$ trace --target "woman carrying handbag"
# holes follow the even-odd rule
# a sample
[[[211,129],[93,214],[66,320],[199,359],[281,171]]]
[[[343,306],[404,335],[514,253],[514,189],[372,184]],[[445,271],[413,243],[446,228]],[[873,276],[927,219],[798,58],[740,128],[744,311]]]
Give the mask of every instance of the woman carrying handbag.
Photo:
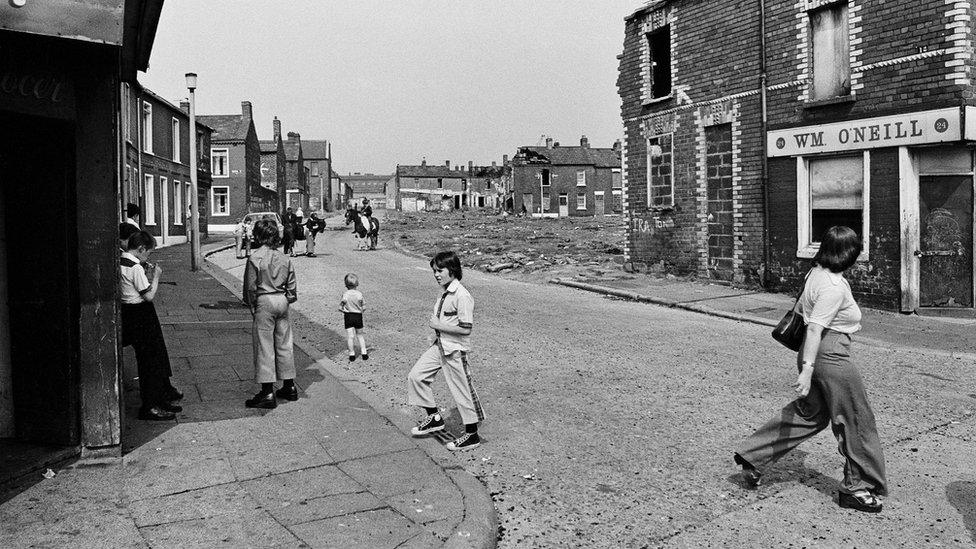
[[[861,312],[842,273],[853,265],[861,251],[861,239],[851,228],[836,225],[825,232],[799,300],[799,310],[806,324],[805,336],[797,358],[799,373],[793,388],[799,396],[739,445],[733,459],[742,467],[747,484],[753,487],[760,485],[762,469],[774,463],[802,442],[830,426],[838,441],[838,448],[845,461],[838,502],[840,506],[866,512],[881,512],[882,504],[878,497],[886,495],[885,465],[874,416],[861,378],[854,365],[850,350],[852,334],[860,329]]]

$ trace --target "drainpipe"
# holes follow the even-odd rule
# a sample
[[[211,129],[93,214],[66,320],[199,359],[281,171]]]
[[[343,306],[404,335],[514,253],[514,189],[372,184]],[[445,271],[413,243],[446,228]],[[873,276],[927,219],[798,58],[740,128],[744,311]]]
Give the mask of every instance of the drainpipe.
[[[766,62],[765,15],[765,0],[758,0],[759,12],[760,55],[759,62],[760,74],[759,78],[761,109],[761,125],[760,129],[761,141],[761,182],[763,194],[763,271],[760,281],[760,285],[765,288],[769,286],[770,258],[770,245],[769,216],[770,202],[769,195],[767,133],[767,85]]]

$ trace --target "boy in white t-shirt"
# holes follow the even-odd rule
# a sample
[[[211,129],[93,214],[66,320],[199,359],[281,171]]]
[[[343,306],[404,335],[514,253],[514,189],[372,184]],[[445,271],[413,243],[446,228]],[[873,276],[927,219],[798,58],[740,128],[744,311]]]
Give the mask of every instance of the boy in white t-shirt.
[[[344,324],[347,335],[347,344],[350,362],[356,361],[355,340],[358,339],[362,358],[364,361],[369,359],[368,352],[363,333],[364,328],[363,321],[363,313],[365,309],[365,302],[363,294],[358,289],[359,281],[357,275],[350,273],[344,277],[344,282],[347,289],[342,296],[339,309],[344,314]]]

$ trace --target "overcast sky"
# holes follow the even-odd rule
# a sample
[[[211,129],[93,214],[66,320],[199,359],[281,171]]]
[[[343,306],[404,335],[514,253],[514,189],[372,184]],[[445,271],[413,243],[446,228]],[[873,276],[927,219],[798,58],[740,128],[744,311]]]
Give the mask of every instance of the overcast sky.
[[[352,172],[391,173],[397,164],[441,163],[486,164],[514,154],[517,146],[538,144],[543,133],[566,145],[578,143],[581,134],[587,135],[592,146],[608,147],[621,136],[620,101],[616,91],[617,57],[622,51],[624,18],[643,4],[642,0],[557,1],[553,0],[350,0],[258,1],[250,0],[165,0],[148,72],[139,76],[142,84],[175,103],[187,96],[184,73],[198,72],[197,114],[239,114],[241,100],[252,101],[259,139],[271,139],[272,117],[281,119],[284,132],[298,131],[304,139],[329,139],[333,144],[334,169],[342,175]]]

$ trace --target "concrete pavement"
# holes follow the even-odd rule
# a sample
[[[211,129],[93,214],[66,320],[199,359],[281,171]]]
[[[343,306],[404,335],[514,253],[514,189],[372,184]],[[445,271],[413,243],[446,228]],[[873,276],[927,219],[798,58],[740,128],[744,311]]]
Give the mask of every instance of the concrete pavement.
[[[551,279],[550,283],[571,287],[615,297],[773,327],[794,304],[795,295],[764,292],[681,278],[658,277],[647,275],[634,275],[623,277],[588,278],[584,277]],[[855,337],[859,344],[895,349],[919,350],[952,358],[976,361],[976,350],[973,346],[976,319],[909,315],[862,307],[862,329]]]
[[[156,250],[154,258],[163,269],[163,285],[156,301],[174,370],[173,384],[184,391],[183,411],[175,422],[144,422],[135,419],[138,400],[133,356],[126,353],[126,422],[124,427],[123,456],[84,460],[57,471],[53,478],[38,477],[0,496],[0,547],[494,547],[497,527],[494,507],[483,484],[442,454],[408,437],[401,418],[396,424],[374,407],[356,380],[336,378],[332,361],[295,347],[301,398],[295,402],[280,401],[277,410],[247,410],[242,402],[256,390],[251,374],[250,315],[235,295],[206,272],[190,272],[187,245]],[[219,249],[223,243],[213,243],[204,249]]]

